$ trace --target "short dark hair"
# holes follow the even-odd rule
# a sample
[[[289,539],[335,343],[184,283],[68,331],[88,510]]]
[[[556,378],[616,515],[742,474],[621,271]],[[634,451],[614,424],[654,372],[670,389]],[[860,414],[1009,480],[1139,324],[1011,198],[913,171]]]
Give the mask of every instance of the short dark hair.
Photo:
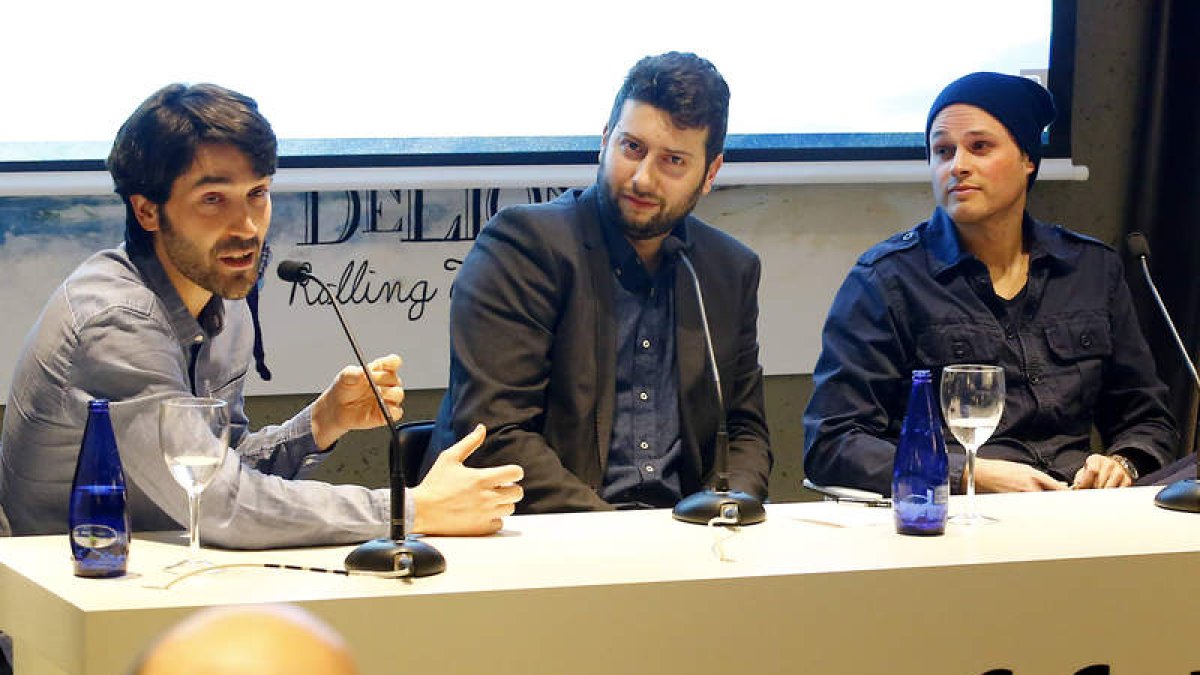
[[[156,204],[163,204],[169,199],[172,185],[192,165],[198,147],[207,144],[224,144],[234,146],[247,156],[254,170],[263,176],[274,175],[277,165],[277,140],[269,123],[258,110],[257,103],[249,97],[214,84],[187,85],[176,83],[163,87],[147,98],[121,126],[106,164],[115,185],[115,190],[124,200],[126,207],[126,244],[130,249],[149,250],[153,237],[141,227],[135,216],[130,196],[138,193]]]
[[[730,92],[725,80],[711,62],[695,54],[672,51],[664,54],[644,57],[631,68],[616,96],[608,123],[608,130],[613,130],[620,117],[626,101],[630,99],[649,104],[668,113],[676,127],[684,129],[706,128],[708,132],[706,143],[706,165],[711,163],[723,150],[727,127]]]

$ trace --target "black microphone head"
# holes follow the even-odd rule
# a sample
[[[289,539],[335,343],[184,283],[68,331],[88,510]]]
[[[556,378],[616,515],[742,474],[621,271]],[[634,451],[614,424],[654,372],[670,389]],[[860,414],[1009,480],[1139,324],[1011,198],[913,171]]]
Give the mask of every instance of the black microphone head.
[[[680,256],[686,256],[689,248],[689,245],[674,235],[670,235],[663,239],[661,247],[661,253],[666,258],[676,258]]]
[[[1126,236],[1126,240],[1127,248],[1134,257],[1150,259],[1150,251],[1148,241],[1142,233],[1135,231]]]
[[[280,279],[286,282],[305,284],[311,277],[311,264],[304,261],[286,260],[280,262],[277,267],[277,273]]]

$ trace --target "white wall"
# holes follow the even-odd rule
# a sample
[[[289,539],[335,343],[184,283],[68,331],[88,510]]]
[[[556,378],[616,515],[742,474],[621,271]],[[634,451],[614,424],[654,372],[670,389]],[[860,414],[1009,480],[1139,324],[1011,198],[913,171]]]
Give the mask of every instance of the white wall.
[[[819,348],[819,330],[834,292],[855,258],[873,243],[928,216],[928,186],[912,184],[860,186],[788,186],[720,188],[701,201],[696,214],[753,247],[763,259],[760,323],[763,364],[768,374],[811,373]],[[370,272],[363,278],[377,290],[383,282],[399,283],[405,295],[417,286],[418,296],[434,296],[426,303],[383,302],[346,305],[346,315],[366,354],[399,353],[407,359],[402,375],[410,389],[438,388],[446,385],[449,288],[454,275],[442,264],[449,258],[463,258],[472,242],[409,242],[396,233],[357,233],[342,245],[306,246],[306,221],[302,194],[278,195],[271,239],[276,261],[288,258],[309,259],[323,280],[336,284],[346,266],[369,262]],[[0,214],[25,221],[0,244],[0,265],[14,281],[0,289],[6,319],[0,325],[0,388],[6,397],[12,371],[25,335],[50,293],[75,266],[93,251],[121,241],[124,210],[116,200],[89,198],[0,199]],[[329,306],[301,302],[302,294],[270,274],[263,290],[261,308],[268,362],[276,377],[268,383],[251,376],[246,392],[253,394],[320,392],[335,371],[353,358]],[[427,228],[435,228],[453,220],[463,202],[462,191],[426,191]],[[322,225],[339,218],[346,204],[339,193],[322,193]],[[520,201],[524,191],[505,191],[502,203]]]

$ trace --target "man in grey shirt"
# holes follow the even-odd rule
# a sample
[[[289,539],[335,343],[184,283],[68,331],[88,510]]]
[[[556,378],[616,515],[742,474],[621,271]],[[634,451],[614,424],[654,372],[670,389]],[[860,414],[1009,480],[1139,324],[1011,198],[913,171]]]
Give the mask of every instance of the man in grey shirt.
[[[200,529],[207,543],[232,548],[260,548],[356,542],[387,534],[390,514],[389,492],[301,479],[347,431],[385,424],[361,368],[347,366],[314,402],[286,423],[250,432],[244,409],[243,386],[253,354],[261,367],[261,348],[256,349],[257,320],[247,299],[256,284],[271,211],[270,187],[277,160],[276,136],[251,99],[216,85],[167,85],[147,99],[121,127],[107,164],[127,210],[125,245],[90,256],[55,291],[26,340],[13,377],[0,446],[0,504],[17,535],[66,532],[69,492],[90,398],[108,398],[128,486],[129,513],[135,530],[174,529],[188,520],[187,496],[169,474],[158,443],[158,403],[180,395],[212,396],[229,402],[233,446],[203,499]],[[475,535],[496,532],[521,496],[521,467],[467,468],[462,461],[484,440],[482,426],[443,453],[420,486],[410,490],[411,531],[433,534]],[[393,417],[400,417],[403,390],[396,372],[401,358],[392,354],[368,364]]]

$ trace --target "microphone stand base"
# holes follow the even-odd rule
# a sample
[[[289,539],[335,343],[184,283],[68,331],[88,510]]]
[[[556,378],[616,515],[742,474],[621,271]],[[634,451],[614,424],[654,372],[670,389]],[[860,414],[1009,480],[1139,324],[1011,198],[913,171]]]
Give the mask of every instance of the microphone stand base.
[[[437,549],[414,536],[410,535],[401,540],[395,540],[388,538],[378,538],[362,544],[345,557],[346,570],[378,573],[401,572],[405,567],[405,558],[409,561],[410,572],[405,577],[420,577],[438,574],[444,571],[446,567],[445,558]]]
[[[1200,480],[1192,479],[1185,479],[1171,484],[1159,491],[1155,498],[1155,505],[1165,509],[1195,513],[1200,512]]]
[[[719,525],[752,525],[765,521],[766,513],[763,504],[757,499],[744,492],[704,490],[691,495],[678,502],[671,513],[676,520],[692,524],[709,525],[713,519],[717,519]]]

